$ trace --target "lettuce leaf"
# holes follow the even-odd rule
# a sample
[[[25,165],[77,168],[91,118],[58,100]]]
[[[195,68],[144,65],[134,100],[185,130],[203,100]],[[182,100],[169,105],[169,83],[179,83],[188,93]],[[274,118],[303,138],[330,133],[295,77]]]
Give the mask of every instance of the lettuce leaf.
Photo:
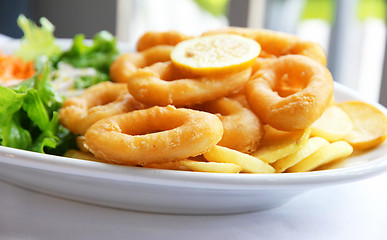
[[[227,13],[229,5],[229,0],[194,0],[198,5],[200,7],[211,14],[216,17],[223,16],[225,16]]]
[[[84,89],[104,81],[109,81],[110,79],[109,75],[106,74],[101,72],[97,72],[97,74],[92,76],[82,76],[76,79],[74,84],[74,88],[77,89]]]
[[[6,146],[18,148],[25,149],[31,144],[32,140],[29,132],[21,126],[21,124],[23,117],[19,112],[22,107],[23,101],[26,94],[24,93],[17,93],[5,87],[0,87],[0,141],[1,145]]]
[[[40,20],[41,27],[37,26],[33,21],[28,19],[23,15],[19,15],[17,22],[24,34],[23,38],[21,40],[21,45],[19,50],[15,54],[21,57],[26,60],[34,60],[40,56],[45,55],[49,57],[55,55],[60,54],[61,50],[59,46],[55,42],[55,38],[53,34],[55,28],[53,24],[47,19],[43,17]]]
[[[78,68],[83,68],[92,67],[99,71],[103,73],[108,74],[110,65],[113,61],[118,55],[119,51],[117,47],[116,39],[113,35],[106,31],[101,31],[94,36],[92,42],[90,46],[85,43],[85,37],[83,34],[79,34],[74,37],[72,46],[69,50],[62,53],[57,59],[57,63],[61,61],[68,63]]]
[[[71,133],[59,123],[58,111],[64,99],[51,87],[49,79],[49,73],[51,69],[48,62],[34,77],[13,88],[0,87],[0,145],[44,153],[49,152],[55,154],[61,155],[67,148],[62,146],[69,146],[74,139]]]

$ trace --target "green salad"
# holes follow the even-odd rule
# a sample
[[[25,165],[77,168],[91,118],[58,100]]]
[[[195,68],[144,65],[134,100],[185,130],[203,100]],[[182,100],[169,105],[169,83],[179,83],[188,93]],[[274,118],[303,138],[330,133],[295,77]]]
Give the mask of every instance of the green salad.
[[[90,43],[86,43],[84,34],[74,36],[71,47],[65,50],[60,48],[54,36],[55,27],[45,18],[40,19],[40,27],[23,15],[19,15],[17,22],[24,34],[20,42],[20,47],[13,54],[25,60],[33,60],[36,72],[32,77],[16,85],[4,87],[0,85],[0,145],[43,153],[62,155],[70,148],[74,147],[75,136],[62,126],[59,121],[58,112],[65,98],[76,92],[103,81],[110,81],[108,72],[110,64],[119,54],[116,38],[106,31],[97,32]]]

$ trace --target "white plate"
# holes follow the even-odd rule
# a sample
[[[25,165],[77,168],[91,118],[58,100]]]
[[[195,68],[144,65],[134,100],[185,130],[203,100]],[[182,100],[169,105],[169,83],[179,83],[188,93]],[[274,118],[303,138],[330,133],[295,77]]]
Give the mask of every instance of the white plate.
[[[336,169],[302,173],[264,174],[229,174],[192,172],[148,169],[142,168],[119,166],[36,153],[4,147],[0,147],[0,179],[30,189],[44,193],[74,200],[111,207],[150,212],[180,214],[225,214],[264,210],[282,205],[299,194],[315,188],[355,181],[376,175],[387,170],[387,145],[383,144],[378,148],[360,155],[349,158]],[[339,101],[347,99],[357,99],[356,93],[336,83],[335,90],[335,98]],[[377,106],[385,112],[384,107]]]
[[[319,187],[355,181],[376,175],[387,170],[387,142],[378,148],[358,156],[354,156],[337,165],[337,169],[303,173],[265,174],[231,174],[207,173],[149,169],[132,167],[119,166],[42,154],[4,147],[0,146],[0,179],[16,185],[48,194],[79,201],[111,207],[150,212],[181,214],[229,214],[263,210],[279,206],[301,193]],[[357,93],[339,84],[335,84],[335,100],[340,101],[350,99],[358,99]],[[19,47],[19,41],[12,40],[5,43],[0,44],[0,49],[9,54]],[[71,39],[59,39],[58,44],[65,49],[71,45]],[[127,44],[120,43],[119,47],[122,52],[130,51]],[[386,113],[385,109],[381,105],[374,104],[379,108]]]

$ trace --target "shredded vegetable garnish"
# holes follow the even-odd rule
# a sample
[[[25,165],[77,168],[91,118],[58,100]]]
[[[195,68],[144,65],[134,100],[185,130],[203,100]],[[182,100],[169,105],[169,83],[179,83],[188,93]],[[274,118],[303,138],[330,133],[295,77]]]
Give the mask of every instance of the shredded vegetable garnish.
[[[94,68],[75,68],[71,65],[63,62],[59,62],[57,70],[51,72],[51,76],[53,80],[52,85],[56,90],[60,92],[66,97],[70,97],[78,95],[82,93],[84,89],[82,88],[76,88],[76,83],[86,78],[96,78],[98,73]]]
[[[0,50],[0,85],[7,86],[15,85],[20,82],[33,76],[35,71],[34,65],[32,61],[25,61],[21,58],[13,55],[4,55]]]

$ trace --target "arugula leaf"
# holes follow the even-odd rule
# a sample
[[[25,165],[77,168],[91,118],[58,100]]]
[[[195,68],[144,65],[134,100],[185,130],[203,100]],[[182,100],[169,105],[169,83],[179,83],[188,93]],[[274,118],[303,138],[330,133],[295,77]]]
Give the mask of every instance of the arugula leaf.
[[[61,51],[60,47],[55,43],[55,38],[53,34],[55,28],[53,24],[49,20],[44,17],[40,18],[41,27],[37,26],[33,21],[28,19],[22,14],[18,16],[17,22],[19,26],[22,30],[24,34],[23,38],[21,40],[21,45],[19,50],[15,54],[21,57],[26,60],[34,60],[40,56],[44,55],[48,56],[52,56],[60,53]]]

